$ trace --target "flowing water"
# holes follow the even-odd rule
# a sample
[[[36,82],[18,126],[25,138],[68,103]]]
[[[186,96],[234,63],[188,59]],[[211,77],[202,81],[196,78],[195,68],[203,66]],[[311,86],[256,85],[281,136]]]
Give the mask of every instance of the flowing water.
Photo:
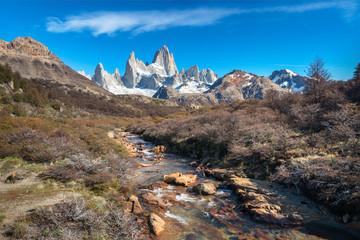
[[[166,188],[155,188],[154,190],[142,189],[141,192],[151,191],[156,196],[165,200],[169,208],[165,213],[158,213],[167,223],[164,233],[154,239],[174,240],[179,239],[186,239],[190,240],[199,239],[299,239],[331,239],[329,232],[323,232],[323,238],[310,234],[310,228],[299,227],[289,228],[270,227],[253,221],[236,207],[236,199],[230,190],[218,188],[216,196],[198,196],[192,193],[191,190],[181,186],[174,186],[170,185]],[[196,173],[189,166],[189,162],[194,160],[171,154],[164,154],[164,161],[152,161],[154,154],[150,152],[154,145],[141,139],[137,136],[129,133],[126,141],[136,144],[138,148],[143,149],[138,152],[145,154],[147,158],[136,158],[139,163],[153,165],[139,169],[139,175],[133,179],[140,187],[163,181],[163,175],[176,172],[185,173]],[[205,181],[204,178],[199,177],[197,182]]]

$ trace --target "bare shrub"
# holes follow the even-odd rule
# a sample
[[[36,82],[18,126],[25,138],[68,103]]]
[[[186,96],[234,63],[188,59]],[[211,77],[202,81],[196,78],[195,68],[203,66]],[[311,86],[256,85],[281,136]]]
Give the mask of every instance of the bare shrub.
[[[354,158],[324,157],[322,158],[314,158],[305,162],[298,162],[294,161],[291,165],[287,166],[283,165],[278,168],[276,174],[272,175],[272,180],[279,181],[288,184],[293,185],[293,184],[301,188],[309,195],[315,199],[326,205],[339,214],[343,214],[347,213],[352,214],[360,214],[359,202],[360,204],[359,185],[360,179],[359,175],[360,169],[360,158]]]
[[[93,200],[88,200],[77,198],[72,198],[70,199],[66,199],[61,203],[48,207],[41,207],[32,212],[28,217],[32,230],[28,237],[33,238],[39,238],[43,239],[42,236],[46,236],[46,239],[82,239],[90,237],[90,239],[97,237],[103,239],[125,239],[123,240],[137,239],[140,233],[140,228],[132,214],[123,212],[123,210],[113,203],[109,204]]]
[[[45,162],[49,163],[65,157],[75,149],[71,145],[66,137],[49,137],[36,131],[36,130],[27,127],[23,127],[9,133],[3,133],[1,138],[4,139],[11,149],[12,150],[6,153],[12,155],[17,155],[25,160],[33,162]]]

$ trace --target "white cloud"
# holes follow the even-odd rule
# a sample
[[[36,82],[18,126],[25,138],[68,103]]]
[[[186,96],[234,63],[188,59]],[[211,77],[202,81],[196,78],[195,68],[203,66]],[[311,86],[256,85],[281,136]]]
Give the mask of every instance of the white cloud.
[[[112,34],[117,31],[121,31],[125,32],[130,31],[136,34],[158,30],[164,30],[171,27],[190,26],[204,26],[214,24],[219,20],[226,17],[237,13],[237,10],[225,9],[212,9],[200,8],[202,9],[182,10],[152,11],[118,12],[102,12],[88,13],[78,16],[73,16],[67,17],[64,22],[57,18],[49,18],[47,24],[47,30],[51,32],[67,32],[71,31],[80,32],[84,30],[89,30],[96,36],[102,34]]]
[[[348,20],[353,19],[357,12],[359,0],[335,0],[333,1],[315,2],[306,4],[259,8],[241,9],[207,8],[203,8],[183,10],[144,11],[98,12],[92,12],[86,13],[76,16],[67,16],[64,21],[54,17],[48,18],[47,27],[47,31],[59,33],[68,32],[81,32],[87,30],[91,32],[95,36],[102,34],[106,34],[111,35],[118,31],[125,32],[130,32],[135,35],[140,33],[166,29],[174,27],[181,27],[190,26],[197,27],[211,25],[217,23],[222,19],[234,15],[253,13],[261,14],[268,13],[300,13],[317,10],[332,9],[341,9],[344,13],[344,17]]]

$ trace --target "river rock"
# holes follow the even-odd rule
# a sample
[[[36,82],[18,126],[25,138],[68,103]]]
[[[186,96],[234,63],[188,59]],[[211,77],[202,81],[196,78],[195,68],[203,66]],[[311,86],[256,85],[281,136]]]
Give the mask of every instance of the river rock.
[[[184,174],[178,173],[174,173],[169,175],[164,175],[164,181],[169,184],[179,185],[187,187],[190,184],[195,182],[197,178],[197,175],[191,174]]]
[[[299,214],[295,213],[290,213],[288,217],[291,221],[296,222],[301,222],[303,221],[303,217]]]
[[[165,152],[166,151],[166,147],[162,145],[157,145],[159,146],[154,146],[156,147],[152,148],[151,152],[155,153],[156,154],[160,154]]]
[[[201,183],[193,187],[193,191],[198,194],[203,195],[214,195],[216,193],[216,189],[217,187],[215,183],[209,182],[203,182],[205,183]]]
[[[195,168],[199,166],[199,163],[195,161],[192,162],[188,165],[191,167],[195,167]]]
[[[206,176],[215,178],[216,179],[222,181],[227,181],[231,179],[231,178],[235,178],[237,177],[235,173],[235,172],[224,169],[205,169],[204,172]]]
[[[149,220],[150,226],[155,235],[158,236],[164,229],[165,223],[163,219],[156,214],[151,212]]]
[[[154,183],[149,185],[138,187],[141,189],[148,189],[153,191],[154,190],[158,188],[164,189],[167,188],[168,184],[165,182],[156,182]]]
[[[272,225],[285,226],[291,226],[297,223],[302,221],[302,217],[298,216],[294,213],[292,218],[285,215],[281,213],[281,209],[280,205],[272,203],[271,199],[275,198],[257,181],[247,178],[233,177],[229,179],[228,186],[234,190],[239,199],[243,202],[241,206],[253,219],[259,222],[268,224]]]
[[[345,214],[342,218],[343,222],[346,223],[350,222],[351,218],[352,217],[348,214]]]
[[[150,204],[158,206],[165,209],[166,208],[167,208],[166,204],[163,201],[163,200],[157,197],[151,193],[146,193],[141,196],[143,198],[144,202]]]
[[[129,199],[129,201],[133,203],[132,207],[132,211],[131,212],[137,215],[139,215],[143,214],[143,210],[140,203],[138,199],[139,198],[134,195],[131,195]]]
[[[153,164],[140,163],[139,168],[147,167],[151,167],[155,165]]]

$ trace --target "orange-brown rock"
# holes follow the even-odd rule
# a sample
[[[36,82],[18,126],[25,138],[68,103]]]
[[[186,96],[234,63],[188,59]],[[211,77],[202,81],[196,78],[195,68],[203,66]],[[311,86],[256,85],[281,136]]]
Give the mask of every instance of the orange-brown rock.
[[[156,214],[155,213],[151,213],[149,219],[149,224],[151,229],[156,236],[160,235],[161,232],[165,230],[164,229],[165,223],[163,219]]]
[[[131,195],[129,198],[129,202],[132,202],[132,208],[131,212],[137,215],[139,215],[143,214],[143,210],[140,203],[138,199],[139,198],[134,195]]]
[[[144,189],[155,190],[157,188],[163,188],[161,189],[167,188],[168,184],[164,182],[156,182],[153,184],[149,185],[140,187],[140,189]]]
[[[163,200],[157,197],[151,193],[146,193],[141,196],[143,198],[144,202],[152,205],[159,206],[159,207],[164,209],[168,207],[166,205],[163,201]]]
[[[147,167],[151,167],[155,165],[151,164],[140,163],[139,168]]]
[[[216,192],[217,187],[215,183],[209,182],[203,182],[205,183],[201,183],[193,187],[193,191],[198,194],[203,195],[214,195]]]
[[[153,147],[151,151],[152,152],[156,154],[163,153],[166,151],[166,147],[162,145],[158,145],[158,146]]]
[[[185,187],[189,185],[190,184],[195,182],[197,178],[197,175],[191,174],[186,174],[184,175],[180,173],[175,173],[168,175],[164,175],[164,181],[169,184],[171,184],[185,186]]]

